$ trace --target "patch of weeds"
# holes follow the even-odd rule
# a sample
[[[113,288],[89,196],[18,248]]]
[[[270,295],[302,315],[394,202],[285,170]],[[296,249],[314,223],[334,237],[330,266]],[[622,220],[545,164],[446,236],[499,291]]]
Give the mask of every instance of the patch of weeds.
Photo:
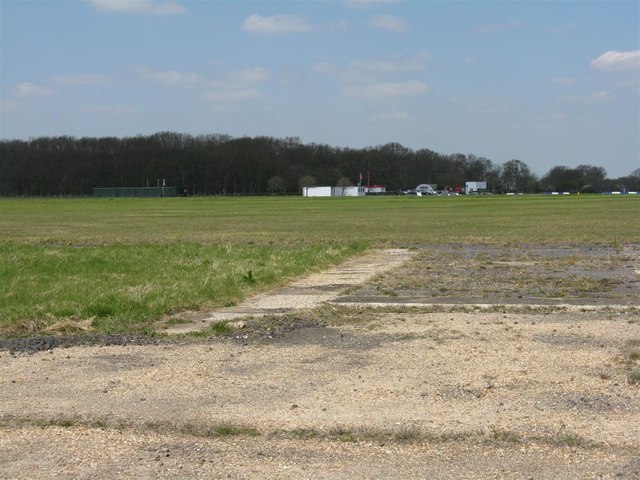
[[[246,274],[242,274],[241,277],[244,282],[250,284],[255,284],[256,280],[253,273],[253,270],[248,270]]]
[[[106,429],[107,427],[107,423],[103,420],[96,420],[93,424],[93,425],[95,428]]]
[[[51,424],[56,426],[68,428],[68,427],[72,427],[76,425],[76,422],[70,419],[63,419],[56,421],[52,421]]]
[[[387,296],[396,297],[400,295],[397,292],[397,291],[390,289],[385,289],[381,291],[382,294]]]
[[[490,313],[507,313],[507,308],[505,305],[501,304],[494,304],[496,305],[492,305],[485,310],[486,311]]]
[[[55,427],[62,427],[67,428],[83,424],[82,423],[72,419],[68,418],[53,419],[47,420],[40,418],[30,421],[27,419],[22,419],[20,423],[32,424],[40,428]]]
[[[175,317],[171,317],[166,320],[164,324],[168,327],[171,326],[183,324],[188,323],[190,323],[190,320],[177,316]]]
[[[80,320],[73,318],[64,318],[43,329],[42,332],[47,333],[64,335],[79,334],[85,334],[91,331],[92,327],[92,319]]]
[[[286,432],[287,437],[303,440],[307,440],[319,437],[318,431],[314,429],[298,428],[299,429],[294,429],[290,431]]]
[[[629,385],[640,385],[640,363],[640,350],[636,349],[636,348],[640,342],[640,340],[631,340],[626,343],[626,348],[622,355],[621,363],[623,364],[626,371],[626,378]]]
[[[350,295],[354,294],[360,290],[361,290],[362,287],[358,285],[354,285],[348,287],[341,292],[344,295]]]
[[[417,337],[413,334],[408,333],[410,334],[405,334],[398,337],[397,340],[398,341],[405,341],[412,340]]]
[[[603,371],[602,371],[598,373],[598,377],[602,380],[607,380],[611,379],[611,373]]]
[[[158,332],[154,329],[148,326],[144,326],[137,330],[138,334],[146,336],[151,337],[161,336],[162,334]]]
[[[420,428],[414,425],[404,425],[395,431],[393,435],[393,439],[399,442],[404,443],[418,442],[423,440],[424,436]]]
[[[348,443],[356,443],[357,441],[355,434],[352,431],[343,429],[344,428],[337,427],[330,432],[330,436],[334,437],[343,442]]]
[[[563,433],[556,436],[552,437],[552,444],[562,446],[577,447],[582,446],[586,444],[585,440],[577,434],[567,433]]]
[[[40,428],[45,428],[50,425],[49,424],[49,423],[42,419],[38,419],[34,422],[35,426],[36,426]]]
[[[106,317],[113,316],[116,312],[115,307],[108,303],[95,303],[86,307],[84,313],[89,317]]]
[[[214,436],[250,436],[254,437],[260,435],[260,433],[257,429],[245,427],[236,427],[228,425],[220,425],[210,429]]]
[[[499,430],[495,429],[490,432],[489,436],[492,441],[503,443],[507,443],[514,444],[521,443],[522,440],[520,435],[514,432],[505,430]]]
[[[211,326],[209,330],[211,334],[218,335],[226,335],[230,334],[234,330],[225,322],[216,322]]]
[[[154,424],[150,423],[145,426],[151,430],[161,432],[175,430],[188,435],[200,437],[216,437],[239,436],[259,436],[260,432],[256,428],[240,427],[226,424],[211,426],[193,424],[189,423],[178,426],[165,424]]]
[[[627,380],[630,385],[640,385],[640,370],[633,370],[627,373]]]

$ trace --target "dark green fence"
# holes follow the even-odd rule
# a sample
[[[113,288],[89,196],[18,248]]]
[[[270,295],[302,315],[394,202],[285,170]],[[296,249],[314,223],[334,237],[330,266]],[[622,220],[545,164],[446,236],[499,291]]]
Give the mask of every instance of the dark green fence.
[[[175,187],[122,187],[118,188],[93,188],[94,197],[106,198],[117,197],[174,197],[178,196],[178,189]]]

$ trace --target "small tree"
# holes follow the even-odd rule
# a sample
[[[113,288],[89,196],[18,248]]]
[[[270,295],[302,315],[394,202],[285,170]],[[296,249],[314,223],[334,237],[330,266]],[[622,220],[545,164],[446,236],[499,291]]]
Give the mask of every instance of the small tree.
[[[348,178],[348,177],[344,176],[338,180],[337,185],[337,186],[342,188],[342,196],[344,196],[344,190],[345,188],[353,185],[352,181]]]
[[[532,174],[527,164],[519,160],[514,159],[508,161],[503,165],[501,178],[503,186],[506,189],[518,192],[523,191],[529,191],[532,189],[535,178]]]
[[[284,189],[285,184],[285,180],[280,176],[275,175],[270,178],[267,183],[267,187],[270,193],[273,195],[276,193],[281,193]]]
[[[306,175],[306,176],[301,177],[298,183],[301,190],[304,190],[305,188],[315,186],[317,182],[316,181],[315,177],[314,177],[310,175]]]
[[[343,188],[348,187],[353,185],[352,181],[347,177],[345,175],[338,180],[337,185],[338,186]]]

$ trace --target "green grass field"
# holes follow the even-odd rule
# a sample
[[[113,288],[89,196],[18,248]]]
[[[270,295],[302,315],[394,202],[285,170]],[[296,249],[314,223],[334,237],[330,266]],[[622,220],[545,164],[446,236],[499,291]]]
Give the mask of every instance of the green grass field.
[[[164,315],[188,309],[201,309],[234,304],[247,295],[282,283],[291,278],[333,264],[373,246],[390,245],[408,246],[433,243],[484,243],[514,245],[532,243],[587,244],[591,243],[622,244],[640,240],[640,198],[631,196],[582,196],[566,197],[528,196],[516,197],[489,196],[434,198],[404,197],[354,198],[306,198],[296,197],[121,199],[0,199],[0,334],[21,335],[51,331],[63,325],[80,325],[103,332],[142,332]]]

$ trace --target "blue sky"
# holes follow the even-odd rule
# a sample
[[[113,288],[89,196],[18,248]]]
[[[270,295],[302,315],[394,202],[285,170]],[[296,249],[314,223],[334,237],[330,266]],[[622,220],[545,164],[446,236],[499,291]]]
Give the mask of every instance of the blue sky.
[[[298,137],[305,143],[323,143],[343,147],[366,147],[395,141],[413,149],[426,148],[443,153],[476,154],[501,164],[513,158],[525,161],[538,176],[555,166],[589,164],[605,167],[610,177],[626,175],[640,166],[640,6],[639,1],[465,1],[367,0],[271,1],[92,0],[38,1],[0,0],[1,139],[47,136],[131,136],[167,130],[193,134],[214,133],[255,136]]]

